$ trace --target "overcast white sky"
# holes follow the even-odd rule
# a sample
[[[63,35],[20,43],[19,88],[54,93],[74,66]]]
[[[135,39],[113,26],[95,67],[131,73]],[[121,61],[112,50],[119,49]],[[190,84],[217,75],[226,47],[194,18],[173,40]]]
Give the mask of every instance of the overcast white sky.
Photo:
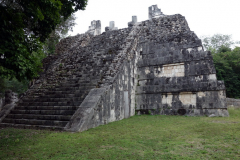
[[[193,0],[88,0],[88,4],[85,11],[78,11],[76,14],[77,19],[76,21],[77,25],[74,27],[73,32],[68,33],[71,35],[75,35],[79,33],[85,33],[88,29],[92,20],[101,20],[102,28],[102,32],[104,32],[106,26],[109,26],[109,21],[115,21],[115,26],[119,28],[127,28],[127,23],[131,21],[133,15],[136,15],[138,19],[138,22],[143,21],[148,19],[148,8],[149,6],[157,4],[162,11],[165,15],[181,14],[181,15],[185,16],[191,30],[195,32],[198,36],[211,35],[218,33],[223,34],[228,34],[232,35],[233,40],[240,41],[240,0],[203,0],[199,1]]]

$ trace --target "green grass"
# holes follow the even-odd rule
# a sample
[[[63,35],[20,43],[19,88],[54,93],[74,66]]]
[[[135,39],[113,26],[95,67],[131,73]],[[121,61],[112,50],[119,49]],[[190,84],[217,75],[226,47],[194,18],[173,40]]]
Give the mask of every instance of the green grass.
[[[60,132],[37,130],[29,130],[6,128],[0,130],[0,159],[75,159],[150,159],[240,159],[240,110],[229,109],[230,117],[215,117],[211,118],[207,117],[166,116],[135,116],[121,121],[115,122],[79,133]]]

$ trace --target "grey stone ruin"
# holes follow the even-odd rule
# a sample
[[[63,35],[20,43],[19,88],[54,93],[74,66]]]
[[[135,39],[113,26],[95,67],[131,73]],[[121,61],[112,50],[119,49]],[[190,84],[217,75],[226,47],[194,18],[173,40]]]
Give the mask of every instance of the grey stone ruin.
[[[225,86],[223,81],[217,80],[216,72],[213,61],[213,57],[209,51],[204,51],[201,40],[197,36],[189,27],[186,18],[179,14],[164,16],[155,4],[154,6],[149,7],[149,20],[137,23],[137,17],[133,17],[133,20],[128,28],[121,29],[117,30],[112,20],[106,30],[116,30],[111,32],[107,32],[100,34],[99,29],[100,25],[100,21],[93,21],[88,33],[62,39],[56,48],[58,54],[53,55],[46,57],[43,61],[43,71],[30,88],[11,111],[7,112],[3,109],[0,113],[0,127],[37,128],[71,131],[72,132],[79,132],[102,125],[127,118],[136,114],[169,115],[202,116],[229,116],[226,104]],[[12,95],[10,91],[6,95]],[[6,101],[11,102],[8,97]],[[1,117],[2,114],[7,118]]]
[[[132,21],[130,22],[128,22],[128,27],[130,27],[134,26],[137,22],[137,16],[132,16]]]
[[[157,5],[153,5],[149,7],[149,20],[153,19],[151,18],[157,18],[162,17],[165,15],[161,12],[161,8],[160,10]]]
[[[95,21],[94,19],[91,23],[91,26],[89,26],[89,30],[85,33],[89,33],[95,36],[98,35],[102,34],[101,33],[101,21],[99,20]]]
[[[105,31],[107,31],[118,30],[117,26],[116,28],[115,26],[115,22],[114,21],[110,21],[109,26],[110,27],[105,27]]]

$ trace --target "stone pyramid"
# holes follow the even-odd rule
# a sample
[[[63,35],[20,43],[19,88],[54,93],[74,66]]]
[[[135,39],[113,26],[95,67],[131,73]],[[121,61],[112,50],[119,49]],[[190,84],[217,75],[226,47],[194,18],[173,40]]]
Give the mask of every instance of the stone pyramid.
[[[136,22],[137,17],[133,15],[133,21],[129,23],[129,27],[124,29],[109,29],[101,34],[101,25],[100,21],[93,21],[87,33],[63,39],[57,46],[56,55],[50,56],[43,60],[44,65],[43,72],[39,77],[33,81],[31,86],[18,103],[14,105],[4,113],[0,113],[0,126],[5,127],[38,128],[56,129],[75,132],[82,131],[111,122],[127,118],[136,114],[153,114],[176,115],[201,116],[205,115],[228,116],[228,112],[225,102],[226,99],[224,82],[217,80],[211,53],[203,50],[201,40],[189,28],[186,20],[181,14],[173,15],[165,15],[155,5],[149,8],[149,20],[141,22]]]

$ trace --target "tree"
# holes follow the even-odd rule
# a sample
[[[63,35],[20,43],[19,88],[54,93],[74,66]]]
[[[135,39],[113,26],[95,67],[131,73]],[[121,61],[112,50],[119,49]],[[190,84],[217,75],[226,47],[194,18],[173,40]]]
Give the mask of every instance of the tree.
[[[232,50],[229,47],[227,51],[226,48],[220,48],[220,52],[216,53],[218,54],[213,54],[213,58],[217,74],[217,78],[220,80],[224,80],[226,88],[226,91],[227,97],[232,98],[240,98],[240,47],[236,47],[236,48]]]
[[[227,97],[232,98],[240,98],[240,47],[236,47],[233,49],[231,49],[231,46],[237,42],[232,41],[230,35],[223,35],[217,34],[219,35],[215,35],[212,37],[205,37],[202,42],[203,42],[203,46],[212,53],[214,63],[216,70],[217,78],[220,80],[224,80],[226,88],[226,93]]]
[[[55,52],[55,48],[57,43],[59,43],[60,39],[66,38],[68,34],[69,31],[72,31],[73,27],[76,24],[75,21],[76,18],[74,14],[72,14],[68,19],[64,20],[62,17],[61,22],[61,23],[57,25],[54,31],[52,31],[48,39],[45,41],[44,46],[44,50],[47,55],[54,54]]]
[[[203,44],[204,48],[207,50],[215,52],[219,52],[217,51],[223,46],[228,47],[226,48],[231,48],[233,44],[237,44],[240,42],[234,42],[231,37],[231,35],[224,35],[220,34],[216,34],[210,37],[211,36],[205,36],[201,37]]]
[[[41,58],[43,44],[45,41],[56,27],[57,25],[61,23],[61,20],[66,20],[70,15],[78,10],[84,10],[87,4],[87,0],[23,0],[0,0],[0,76],[10,78],[16,77],[18,80],[31,79],[37,76],[41,65],[39,57],[39,54]]]

